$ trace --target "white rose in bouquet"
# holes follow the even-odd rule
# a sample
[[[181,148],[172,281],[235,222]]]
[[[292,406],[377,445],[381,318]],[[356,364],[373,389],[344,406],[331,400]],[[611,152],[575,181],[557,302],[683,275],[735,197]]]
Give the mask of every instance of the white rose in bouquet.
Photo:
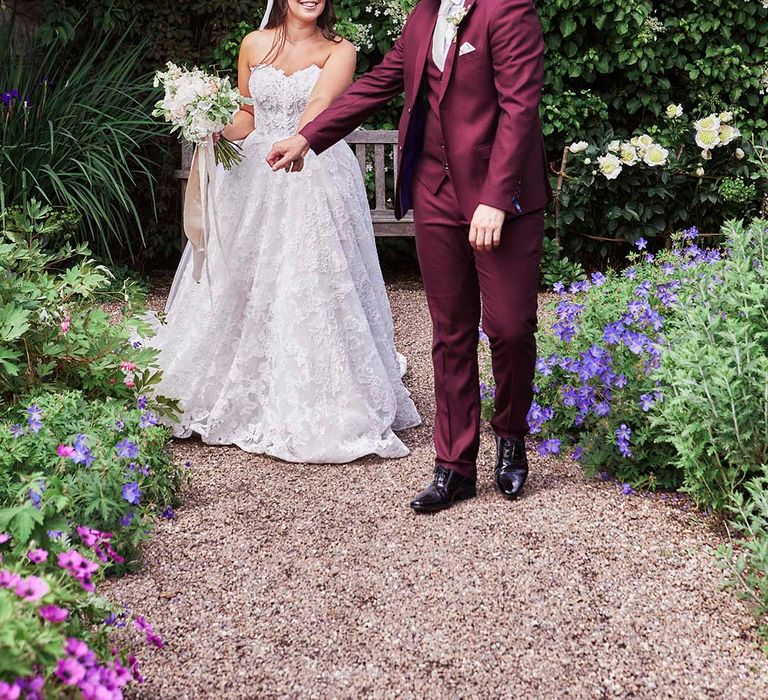
[[[243,105],[253,103],[250,99],[243,97],[238,90],[230,85],[229,79],[206,73],[199,69],[184,69],[172,63],[168,63],[165,71],[157,71],[153,85],[164,87],[164,98],[156,103],[153,115],[162,117],[173,125],[171,131],[179,131],[184,139],[199,145],[206,145],[214,135],[221,132],[225,126],[233,123],[235,115]],[[238,146],[224,138],[220,138],[213,149],[216,160],[229,170],[242,159]]]

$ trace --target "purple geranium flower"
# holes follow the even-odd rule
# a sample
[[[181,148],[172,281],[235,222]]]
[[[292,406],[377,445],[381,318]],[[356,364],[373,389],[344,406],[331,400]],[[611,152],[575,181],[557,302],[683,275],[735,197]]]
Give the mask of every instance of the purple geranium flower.
[[[626,483],[623,483],[622,486],[621,493],[624,495],[636,495],[637,492],[632,488],[630,484]]]
[[[139,409],[143,411],[147,409],[148,403],[147,397],[145,396],[140,396],[137,401],[137,405]]]
[[[606,281],[605,275],[601,272],[597,271],[592,274],[590,278],[593,285],[599,287],[604,285]]]
[[[126,439],[120,441],[116,446],[117,453],[119,457],[127,459],[133,459],[137,458],[139,454],[139,450],[137,445],[126,438]]]
[[[153,413],[148,411],[141,414],[139,422],[139,426],[141,429],[145,429],[158,423],[158,417]]]
[[[621,424],[620,428],[616,429],[617,445],[620,452],[623,456],[628,458],[632,457],[632,452],[630,448],[630,442],[632,431],[626,424]]]
[[[33,506],[35,508],[39,510],[41,507],[41,502],[42,496],[45,491],[45,486],[43,480],[38,480],[38,489],[29,489],[28,495]]]
[[[175,513],[173,508],[169,506],[162,513],[162,517],[170,520],[175,518]]]
[[[571,456],[574,461],[580,461],[583,457],[584,453],[584,449],[580,446],[576,446],[572,452]]]
[[[24,435],[25,431],[24,427],[19,424],[15,424],[10,427],[10,432],[13,438],[16,439]]]
[[[73,446],[74,450],[74,454],[71,458],[75,464],[82,464],[87,467],[91,467],[95,460],[95,457],[92,451],[88,446],[87,440],[88,440],[87,436],[83,434],[78,434]]]
[[[644,250],[646,249],[648,244],[647,240],[642,237],[635,242],[636,249],[640,250]]]
[[[563,294],[565,290],[565,286],[563,282],[559,281],[553,285],[553,291],[559,294]]]
[[[655,403],[654,395],[649,394],[642,394],[640,398],[640,407],[643,412],[648,412],[652,408]]]
[[[26,409],[28,427],[31,432],[35,433],[39,432],[42,427],[42,419],[43,415],[41,409],[35,404],[33,404]]]
[[[138,482],[127,482],[123,485],[121,493],[124,500],[133,505],[140,505],[141,491]]]
[[[561,445],[561,441],[558,439],[549,439],[544,441],[539,445],[538,449],[538,453],[542,456],[558,454],[560,451]]]

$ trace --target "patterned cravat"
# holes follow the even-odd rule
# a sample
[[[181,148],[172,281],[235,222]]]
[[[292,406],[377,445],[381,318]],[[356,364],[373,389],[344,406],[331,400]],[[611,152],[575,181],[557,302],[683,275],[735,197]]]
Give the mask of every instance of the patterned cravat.
[[[455,5],[459,5],[463,6],[463,0],[442,0],[440,8],[433,38],[433,43],[432,56],[435,63],[442,72],[444,69],[449,50],[455,34],[456,28],[448,22],[448,17],[451,10]]]

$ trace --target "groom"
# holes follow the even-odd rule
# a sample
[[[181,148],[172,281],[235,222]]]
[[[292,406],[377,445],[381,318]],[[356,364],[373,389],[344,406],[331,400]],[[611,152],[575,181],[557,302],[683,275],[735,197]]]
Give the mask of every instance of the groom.
[[[520,494],[528,474],[525,444],[535,362],[538,271],[543,233],[544,209],[551,197],[542,132],[538,112],[543,76],[543,39],[533,0],[422,0],[411,14],[397,43],[378,66],[354,83],[341,98],[295,136],[275,144],[267,159],[274,170],[300,166],[310,148],[318,155],[343,138],[388,101],[405,91],[405,108],[400,123],[398,180],[396,184],[395,213],[398,219],[413,207],[419,260],[432,321],[436,404],[435,430],[436,466],[434,480],[410,505],[416,512],[435,512],[476,494],[476,465],[479,448],[480,397],[477,348],[479,320],[489,338],[496,386],[495,414],[491,422],[497,437],[496,485],[502,494],[512,500]]]

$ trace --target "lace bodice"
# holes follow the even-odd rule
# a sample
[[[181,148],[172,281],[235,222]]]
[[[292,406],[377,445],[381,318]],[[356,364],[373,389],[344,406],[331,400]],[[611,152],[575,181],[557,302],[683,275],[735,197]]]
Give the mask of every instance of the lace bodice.
[[[250,92],[254,102],[255,132],[259,135],[282,138],[296,133],[300,119],[307,105],[309,98],[322,70],[319,66],[313,65],[288,75],[283,70],[270,65],[253,68],[249,83]]]

